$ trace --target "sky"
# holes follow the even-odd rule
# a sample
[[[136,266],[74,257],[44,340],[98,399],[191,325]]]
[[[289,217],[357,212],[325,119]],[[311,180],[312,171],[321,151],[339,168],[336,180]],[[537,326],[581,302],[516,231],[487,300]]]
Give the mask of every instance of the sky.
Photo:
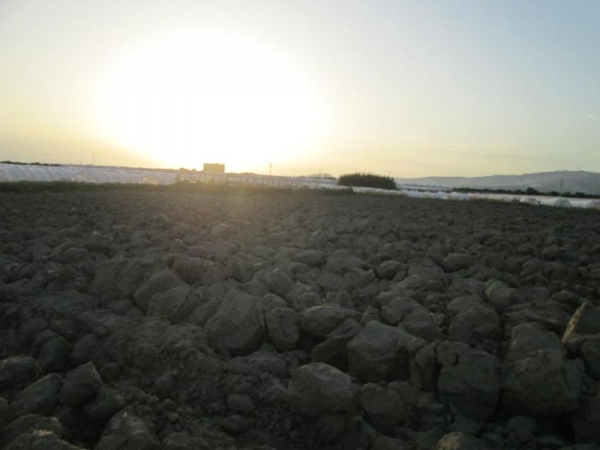
[[[180,1],[0,0],[0,160],[142,167],[201,168],[204,162],[225,162],[227,171],[296,175],[324,173],[335,175],[358,171],[401,177],[444,176],[478,176],[562,170],[600,170],[600,2],[596,0],[432,1],[368,1],[308,0]]]

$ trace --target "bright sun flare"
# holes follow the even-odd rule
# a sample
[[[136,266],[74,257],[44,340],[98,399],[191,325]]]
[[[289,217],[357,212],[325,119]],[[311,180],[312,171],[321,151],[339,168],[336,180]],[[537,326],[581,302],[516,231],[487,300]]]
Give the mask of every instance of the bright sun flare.
[[[325,114],[321,100],[306,80],[283,58],[265,47],[237,37],[213,34],[188,36],[168,39],[138,51],[117,64],[100,85],[96,93],[95,114],[102,134],[121,144],[174,167],[199,167],[204,162],[219,162],[227,164],[228,170],[239,171],[252,167],[266,167],[271,162],[289,160],[289,156],[307,151],[316,142],[324,128]]]

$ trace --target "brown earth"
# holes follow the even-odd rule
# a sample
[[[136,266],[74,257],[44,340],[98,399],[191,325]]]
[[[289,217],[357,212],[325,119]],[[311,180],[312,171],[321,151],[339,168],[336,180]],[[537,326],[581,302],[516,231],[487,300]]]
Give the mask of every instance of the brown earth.
[[[0,194],[0,419],[2,448],[188,449],[231,448],[278,449],[414,449],[599,448],[600,432],[600,212],[475,201],[459,202],[290,191],[229,190],[221,194],[116,189],[93,192]]]

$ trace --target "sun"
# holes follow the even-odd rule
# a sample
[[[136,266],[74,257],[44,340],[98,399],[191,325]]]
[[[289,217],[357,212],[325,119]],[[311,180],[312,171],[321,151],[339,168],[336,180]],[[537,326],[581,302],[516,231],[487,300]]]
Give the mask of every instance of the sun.
[[[93,103],[95,120],[101,135],[172,167],[199,167],[204,162],[224,162],[229,171],[243,171],[255,167],[266,167],[270,162],[285,161],[289,156],[308,151],[319,140],[325,128],[326,114],[321,97],[303,74],[286,59],[267,46],[240,36],[212,33],[171,37],[134,51],[115,64],[98,85]]]

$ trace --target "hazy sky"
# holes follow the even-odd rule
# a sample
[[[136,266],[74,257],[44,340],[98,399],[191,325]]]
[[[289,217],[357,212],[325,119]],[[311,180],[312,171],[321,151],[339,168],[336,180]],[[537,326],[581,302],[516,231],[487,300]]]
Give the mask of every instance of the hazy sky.
[[[343,173],[359,170],[401,177],[510,174],[562,169],[600,171],[600,1],[529,0],[501,1],[287,1],[175,1],[0,0],[0,159],[133,166],[201,167],[203,162],[224,161],[230,170],[267,173],[272,162],[274,174]]]

